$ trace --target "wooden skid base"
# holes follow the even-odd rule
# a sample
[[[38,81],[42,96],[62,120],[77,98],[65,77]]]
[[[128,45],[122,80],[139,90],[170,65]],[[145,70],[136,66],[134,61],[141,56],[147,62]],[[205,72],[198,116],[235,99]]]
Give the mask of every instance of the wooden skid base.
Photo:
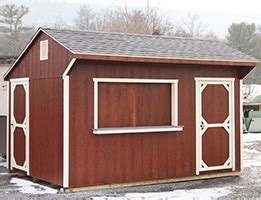
[[[159,180],[145,181],[128,183],[116,184],[105,185],[95,186],[80,187],[72,188],[64,188],[65,193],[70,192],[78,192],[91,190],[100,189],[117,188],[135,186],[140,186],[156,184],[167,183],[171,183],[187,181],[199,180],[208,179],[218,178],[222,177],[239,176],[240,174],[240,172],[238,171],[236,172],[231,172],[215,174],[211,174],[195,176],[178,178],[167,179]]]

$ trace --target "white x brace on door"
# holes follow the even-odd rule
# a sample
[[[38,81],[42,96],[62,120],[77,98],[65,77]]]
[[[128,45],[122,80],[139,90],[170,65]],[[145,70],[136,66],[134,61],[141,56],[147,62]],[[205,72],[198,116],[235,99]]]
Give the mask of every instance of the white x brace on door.
[[[234,78],[195,78],[196,84],[196,144],[196,173],[198,176],[200,172],[207,171],[215,170],[230,169],[235,170],[235,150],[234,115]],[[202,139],[207,130],[213,129],[214,128],[222,128],[226,131],[222,131],[228,134],[228,156],[226,160],[223,164],[214,166],[209,166],[204,160],[202,154]],[[202,98],[203,92],[207,86],[215,86],[224,87],[226,92],[228,93],[227,104],[228,102],[228,115],[226,116],[224,121],[216,123],[211,123],[206,119],[204,117],[202,113],[202,106],[203,102]],[[216,105],[215,106],[213,102],[214,110],[218,112],[218,109],[225,109],[221,107],[223,106]],[[225,98],[224,96],[219,98]],[[221,152],[224,149],[220,149]],[[211,148],[208,149],[211,151]]]
[[[24,171],[29,175],[29,78],[20,78],[16,79],[10,79],[11,85],[11,100],[10,104],[11,106],[10,121],[11,125],[10,129],[11,139],[11,169],[15,168]]]

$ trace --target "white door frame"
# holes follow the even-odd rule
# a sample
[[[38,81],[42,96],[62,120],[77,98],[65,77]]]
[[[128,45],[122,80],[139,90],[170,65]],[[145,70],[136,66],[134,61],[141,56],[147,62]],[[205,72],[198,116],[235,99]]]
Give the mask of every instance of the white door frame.
[[[11,143],[11,152],[10,156],[11,164],[11,170],[14,168],[27,172],[27,175],[29,175],[29,78],[18,78],[16,79],[12,79],[10,80],[11,84],[11,99],[10,104],[11,108],[10,117],[10,123]],[[25,109],[26,107],[25,114],[25,118],[22,124],[16,122],[14,115],[14,92],[17,85],[22,85],[25,91]],[[14,157],[14,132],[16,127],[22,128],[25,135],[25,161],[23,165],[23,166],[17,164]]]
[[[231,169],[235,172],[235,119],[234,90],[234,78],[210,78],[197,78],[199,77],[195,78],[196,94],[196,175],[203,171],[219,170],[226,169]],[[226,131],[229,136],[229,155],[227,160],[223,165],[215,166],[209,166],[203,161],[202,156],[202,137],[205,132],[208,128],[213,128],[216,127],[223,127]],[[223,123],[207,123],[205,119],[203,118],[202,113],[202,94],[203,90],[208,86],[206,85],[222,85],[227,90],[229,98],[229,113],[227,117]]]

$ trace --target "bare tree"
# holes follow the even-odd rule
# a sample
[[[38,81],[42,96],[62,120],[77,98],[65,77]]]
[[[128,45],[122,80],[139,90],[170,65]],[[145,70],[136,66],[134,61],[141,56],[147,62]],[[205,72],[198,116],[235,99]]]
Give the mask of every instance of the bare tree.
[[[74,22],[76,28],[82,30],[97,30],[119,32],[133,33],[144,34],[171,34],[173,26],[159,11],[157,7],[152,7],[148,0],[146,7],[143,9],[130,9],[125,2],[123,6],[115,6],[114,10],[106,11],[93,12],[88,5],[81,6],[75,19]]]
[[[108,27],[107,27],[109,31],[122,32],[132,33],[145,34],[162,34],[166,35],[172,33],[173,26],[172,25],[167,18],[166,18],[160,13],[158,8],[151,6],[148,0],[145,9],[130,9],[127,5],[125,0],[125,4],[122,6],[117,6],[114,10],[109,13],[108,18]]]
[[[255,85],[251,84],[246,84],[244,85],[243,85],[242,89],[243,95],[245,98],[252,94],[253,94],[253,93],[255,89]]]
[[[62,17],[58,16],[56,16],[55,19],[54,23],[50,26],[53,28],[60,29],[70,29],[71,28],[65,21]]]
[[[94,19],[95,13],[90,9],[88,5],[84,5],[79,8],[79,10],[77,16],[74,21],[75,23],[76,28],[82,30],[93,30],[94,28]]]
[[[82,5],[79,9],[78,13],[74,21],[75,28],[81,30],[88,30],[103,31],[107,30],[107,22],[108,12],[105,11],[95,12],[87,5]]]
[[[201,15],[199,15],[195,13],[188,13],[186,17],[183,18],[176,24],[174,34],[176,36],[186,37],[197,38],[214,39],[218,39],[218,38],[213,32],[208,29],[208,25],[204,23],[200,16]]]

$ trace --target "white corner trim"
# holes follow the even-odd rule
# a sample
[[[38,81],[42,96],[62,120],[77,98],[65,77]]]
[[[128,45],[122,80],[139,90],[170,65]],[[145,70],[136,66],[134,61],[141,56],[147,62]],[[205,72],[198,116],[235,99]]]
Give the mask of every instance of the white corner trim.
[[[149,132],[147,133],[156,132],[170,132],[183,131],[183,126],[150,126],[146,127],[135,127],[117,128],[104,128],[94,129],[93,132],[95,134],[116,134],[133,133],[144,133]]]
[[[76,60],[76,58],[72,58],[70,62],[67,67],[62,76],[63,80],[65,78],[72,67]]]
[[[240,79],[239,84],[239,91],[240,89],[239,93],[240,103],[239,102],[240,110],[239,108],[240,112],[240,169],[242,172],[243,168],[243,118],[242,120],[243,116],[243,90],[242,92],[243,81],[244,80]]]
[[[9,142],[9,119],[10,115],[9,110],[10,110],[9,105],[10,96],[9,98],[10,92],[9,94],[10,88],[10,83],[8,80],[7,85],[7,112],[6,127],[6,157],[7,155],[6,161],[7,169],[11,169],[9,167],[9,145],[10,147]]]
[[[65,76],[64,80],[63,81],[63,104],[63,117],[64,115],[63,124],[63,187],[69,187],[69,76]]]

